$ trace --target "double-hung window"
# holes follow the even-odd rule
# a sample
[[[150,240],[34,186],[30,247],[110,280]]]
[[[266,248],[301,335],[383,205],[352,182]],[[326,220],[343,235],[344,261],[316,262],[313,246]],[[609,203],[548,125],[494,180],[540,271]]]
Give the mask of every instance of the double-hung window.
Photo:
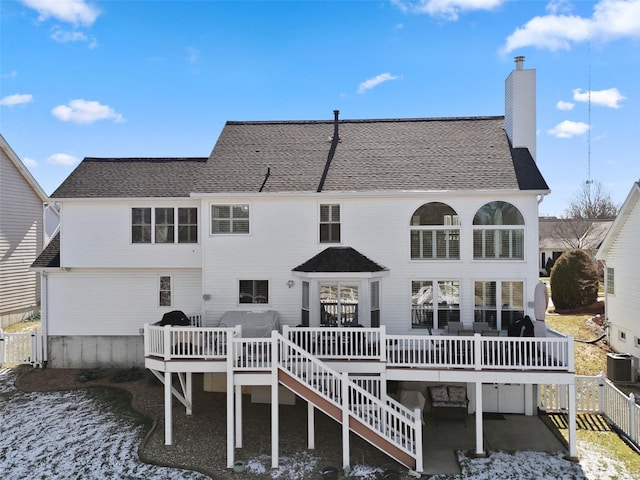
[[[495,201],[486,204],[477,211],[473,221],[473,247],[474,259],[511,259],[524,260],[524,218],[518,209],[510,203],[501,201]]]
[[[340,243],[341,239],[340,207],[339,204],[322,204],[320,207],[320,243]]]
[[[608,267],[606,269],[606,293],[609,294],[615,294],[615,285],[614,272],[614,268]]]
[[[249,205],[243,204],[235,204],[233,205],[212,205],[211,212],[211,230],[212,234],[249,234]]]
[[[159,276],[159,306],[172,306],[172,291],[171,286],[172,280],[171,276]]]
[[[239,304],[265,304],[269,303],[269,289],[268,280],[239,280]]]
[[[134,207],[131,211],[131,243],[197,243],[198,219],[198,209],[194,207]],[[178,230],[178,235],[174,234]]]
[[[431,202],[423,205],[415,211],[411,218],[410,241],[411,259],[415,260],[434,259],[460,259],[460,225],[459,218],[455,210],[446,204],[439,202]]]

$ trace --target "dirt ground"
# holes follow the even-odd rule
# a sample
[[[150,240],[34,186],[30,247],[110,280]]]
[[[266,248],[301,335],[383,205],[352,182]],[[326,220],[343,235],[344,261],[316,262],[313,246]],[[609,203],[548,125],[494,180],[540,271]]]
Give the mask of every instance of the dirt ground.
[[[136,372],[142,376],[137,379],[128,379],[125,370],[125,381],[115,381],[108,375],[95,378],[107,372],[86,371],[74,369],[34,369],[23,367],[24,372],[18,378],[16,385],[20,390],[28,392],[61,391],[98,386],[108,386],[125,389],[131,394],[131,404],[134,409],[152,420],[152,426],[139,449],[140,460],[152,464],[190,469],[201,472],[215,479],[238,479],[239,475],[226,468],[226,393],[203,392],[201,374],[194,374],[193,389],[194,415],[186,416],[184,407],[174,397],[173,406],[173,421],[174,441],[172,446],[164,446],[164,401],[162,384],[147,371]],[[316,410],[316,439],[322,439],[313,450],[307,450],[307,404],[298,398],[295,405],[280,405],[280,457],[299,457],[301,462],[308,462],[311,455],[318,471],[327,466],[338,467],[342,465],[341,425]],[[252,479],[273,478],[269,470],[271,449],[271,421],[270,404],[251,403],[250,395],[243,395],[243,447],[236,450],[236,459],[247,463],[260,461],[268,467],[263,474],[251,474]],[[408,478],[407,469],[369,445],[357,436],[351,435],[351,465],[364,465],[381,472],[391,470],[403,473],[400,478]],[[321,478],[317,473],[307,478]]]

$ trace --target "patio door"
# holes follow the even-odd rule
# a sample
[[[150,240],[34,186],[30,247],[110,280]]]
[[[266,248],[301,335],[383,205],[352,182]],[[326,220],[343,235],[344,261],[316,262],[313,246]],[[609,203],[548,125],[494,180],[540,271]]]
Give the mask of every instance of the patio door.
[[[358,324],[358,285],[351,282],[338,282],[336,283],[324,283],[320,284],[320,322],[321,326],[352,326]]]

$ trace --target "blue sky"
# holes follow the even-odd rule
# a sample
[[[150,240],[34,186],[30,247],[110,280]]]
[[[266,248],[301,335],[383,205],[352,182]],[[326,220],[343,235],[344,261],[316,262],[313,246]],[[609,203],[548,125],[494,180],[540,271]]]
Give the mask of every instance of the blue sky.
[[[640,174],[640,0],[561,1],[447,0],[274,1],[44,0],[1,0],[0,5],[0,131],[47,193],[52,193],[83,157],[113,157],[208,156],[226,120],[265,120],[332,119],[335,108],[343,119],[502,115],[504,111],[504,80],[514,67],[513,56],[525,55],[525,68],[537,69],[538,164],[553,192],[540,204],[540,213],[560,215],[588,177],[601,182],[616,203],[621,203]]]

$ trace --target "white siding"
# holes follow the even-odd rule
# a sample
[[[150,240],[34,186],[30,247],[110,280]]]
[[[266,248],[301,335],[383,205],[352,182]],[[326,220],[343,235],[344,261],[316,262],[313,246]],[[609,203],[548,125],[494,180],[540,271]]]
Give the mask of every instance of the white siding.
[[[0,149],[0,315],[39,304],[37,274],[28,270],[42,248],[42,200],[8,157],[4,149]]]
[[[199,269],[142,269],[138,270],[120,269],[108,270],[75,270],[49,273],[47,278],[48,284],[48,334],[53,336],[64,335],[118,336],[139,335],[139,329],[146,323],[154,323],[160,320],[164,313],[173,310],[181,310],[188,314],[201,312],[201,273]],[[172,275],[172,293],[173,299],[171,307],[158,307],[158,287],[160,275]]]
[[[537,202],[534,195],[520,195],[516,197],[433,195],[418,194],[397,196],[342,196],[302,197],[295,200],[275,199],[257,201],[240,197],[203,201],[203,211],[207,213],[204,230],[208,232],[210,203],[246,203],[250,205],[251,231],[249,235],[207,235],[204,239],[204,293],[211,295],[211,300],[205,303],[209,322],[216,322],[224,311],[251,308],[237,303],[237,285],[239,279],[267,279],[270,283],[270,305],[256,306],[278,310],[282,322],[294,325],[300,322],[301,296],[301,282],[297,277],[294,288],[289,289],[286,284],[292,277],[291,270],[331,245],[318,243],[318,204],[323,203],[340,203],[341,209],[342,245],[351,246],[375,262],[389,269],[388,275],[380,278],[381,321],[393,334],[410,332],[410,288],[412,279],[460,280],[462,321],[472,323],[474,302],[473,281],[478,280],[506,280],[523,281],[525,285],[525,309],[531,316],[533,308],[526,305],[533,298],[538,276],[538,217]],[[472,220],[478,208],[492,200],[508,200],[519,208],[526,221],[525,261],[474,261],[472,254]],[[409,226],[411,216],[418,207],[429,201],[441,201],[449,204],[458,212],[462,226],[461,235],[461,259],[457,261],[410,261]],[[312,304],[317,283],[311,281]],[[369,310],[367,301],[360,306]]]
[[[640,202],[636,200],[612,244],[606,259],[606,266],[614,269],[615,294],[607,294],[606,303],[608,320],[611,324],[610,334],[611,344],[617,351],[630,353],[640,358],[640,348],[634,346],[635,337],[640,338],[640,253],[637,242],[640,237]],[[619,341],[619,330],[626,332],[626,342]]]
[[[75,202],[65,202],[62,208],[61,267],[81,268],[201,268],[201,243],[169,244],[131,244],[131,207],[197,207],[200,202],[187,200],[137,202],[105,200],[89,200],[83,203]]]

